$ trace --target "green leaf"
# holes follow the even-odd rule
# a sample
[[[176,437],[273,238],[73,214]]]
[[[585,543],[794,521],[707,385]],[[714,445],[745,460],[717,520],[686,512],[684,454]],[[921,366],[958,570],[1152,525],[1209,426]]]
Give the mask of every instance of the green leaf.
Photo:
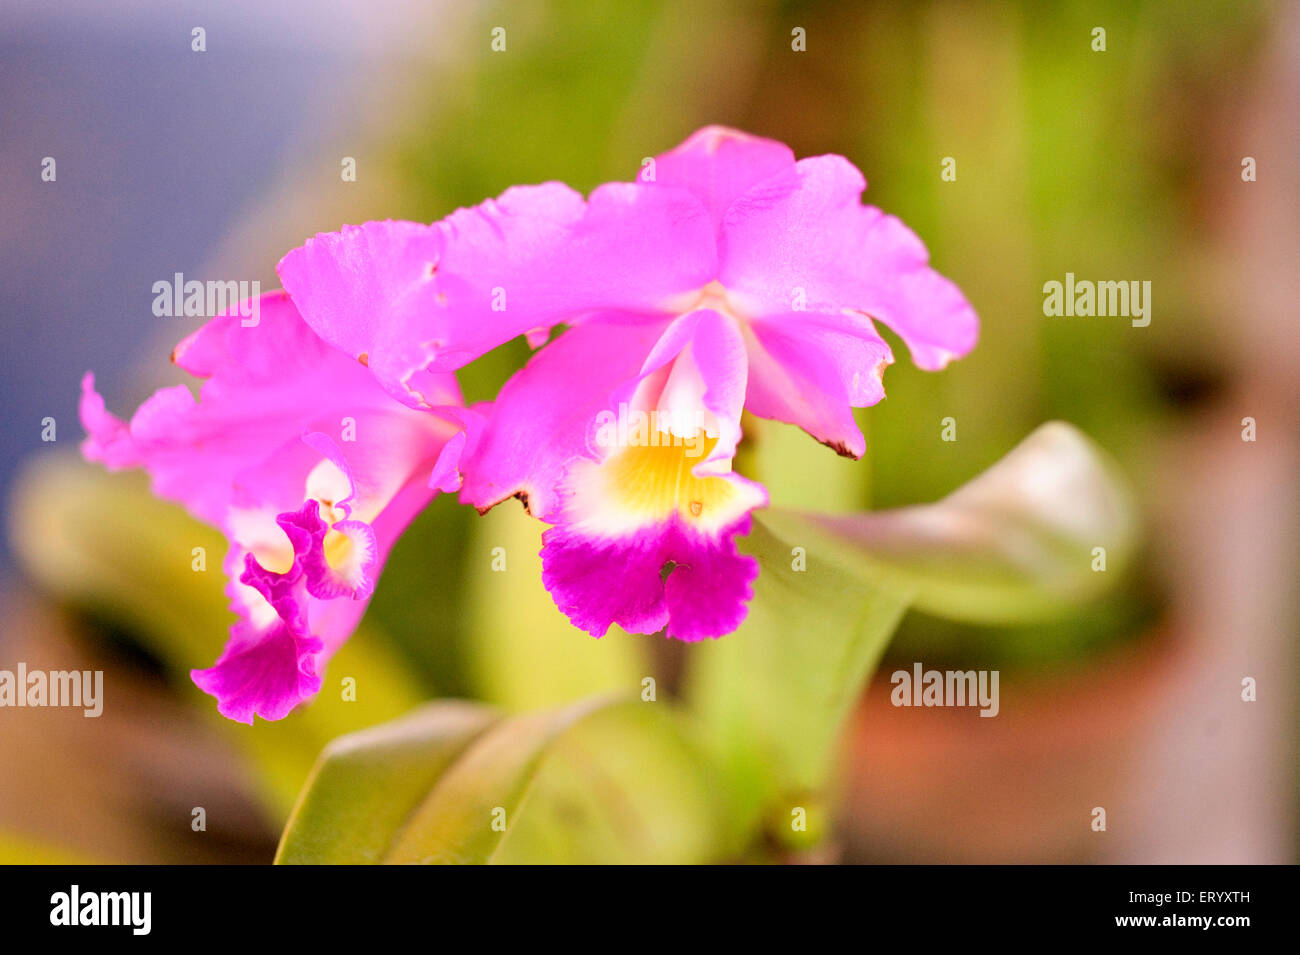
[[[543,762],[524,805],[492,860],[506,864],[705,864],[736,856],[744,834],[735,833],[728,795],[689,725],[670,702],[636,700],[592,714],[559,737]]]
[[[854,574],[863,590],[879,588],[910,595],[914,607],[948,619],[987,624],[1020,623],[1057,616],[1104,591],[1127,564],[1136,542],[1136,519],[1130,494],[1104,452],[1070,424],[1055,422],[1043,425],[986,472],[935,504],[853,515],[815,515],[776,510],[761,515],[772,533],[806,549],[810,568],[816,560],[831,563]],[[1097,570],[1100,551],[1104,549],[1105,571]]]
[[[741,801],[745,824],[772,823],[771,834],[792,845],[788,813],[795,808],[816,809],[831,772],[839,728],[909,605],[957,619],[1007,623],[1056,614],[1094,595],[1115,578],[1133,549],[1135,522],[1129,496],[1108,461],[1090,440],[1068,424],[1045,424],[987,472],[936,504],[893,511],[839,516],[774,510],[761,513],[743,547],[762,564],[748,618],[736,633],[695,648],[687,686],[689,699],[702,721]],[[1093,571],[1093,547],[1107,549],[1107,572]]]
[[[480,864],[490,862],[517,811],[549,746],[570,726],[615,700],[602,696],[560,708],[509,718],[498,722],[449,766],[395,837],[385,857],[385,862],[413,864]]]
[[[500,716],[490,707],[453,701],[429,704],[400,719],[338,738],[326,747],[305,786],[282,837],[275,861],[282,864],[359,864],[381,862],[410,813],[469,744],[497,721]]]
[[[763,564],[747,620],[736,633],[694,648],[687,688],[688,698],[705,725],[740,800],[741,828],[754,826],[775,800],[788,798],[792,808],[824,785],[833,761],[837,730],[881,655],[909,602],[910,592],[865,587],[857,574],[835,564],[810,558],[806,571],[793,570],[791,552],[795,545],[776,536],[762,521],[756,523],[744,546]]]
[[[220,650],[229,620],[221,563],[227,545],[219,532],[190,518],[179,506],[151,497],[144,473],[111,474],[78,458],[73,452],[59,452],[32,457],[17,480],[10,516],[10,537],[24,570],[45,589],[63,600],[96,610],[127,626],[167,664],[186,659],[189,666],[176,662],[175,672],[188,672],[188,667],[208,665]],[[198,573],[192,569],[197,550],[201,550],[207,569]]]
[[[484,863],[490,861],[512,823],[545,755],[556,740],[578,722],[618,701],[606,696],[532,714],[505,718],[487,706],[454,701],[428,704],[403,719],[336,739],[321,755],[283,834],[277,863]]]

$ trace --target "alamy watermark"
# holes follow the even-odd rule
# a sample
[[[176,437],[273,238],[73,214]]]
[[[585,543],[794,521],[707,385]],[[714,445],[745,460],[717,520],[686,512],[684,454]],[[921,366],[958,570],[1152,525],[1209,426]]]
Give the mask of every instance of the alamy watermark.
[[[57,892],[51,895],[50,924],[54,926],[129,926],[135,936],[151,934],[151,892],[145,891],[96,892],[90,891],[84,892],[74,883],[68,892]]]
[[[186,280],[181,272],[176,272],[171,280],[160,280],[153,283],[153,314],[158,317],[213,317],[227,314],[240,316],[242,327],[256,327],[260,320],[260,281],[211,281]]]
[[[894,686],[890,701],[897,707],[923,706],[980,707],[980,717],[995,717],[999,711],[999,671],[976,670],[958,671],[924,670],[921,662],[915,662],[912,671],[898,670],[891,675],[891,682]]]
[[[25,663],[19,662],[14,670],[0,669],[0,707],[59,707],[82,708],[84,717],[97,718],[103,713],[103,671],[56,671],[28,670]]]
[[[1151,281],[1106,281],[1076,280],[1073,272],[1067,272],[1064,283],[1054,280],[1046,282],[1043,287],[1044,298],[1043,311],[1046,316],[1088,317],[1092,316],[1105,317],[1112,316],[1129,317],[1133,327],[1146,327],[1151,321]]]
[[[633,410],[625,403],[621,403],[617,413],[611,410],[600,411],[595,420],[596,429],[595,440],[597,447],[604,449],[616,449],[628,447],[682,447],[687,457],[699,457],[704,453],[708,427],[707,415],[698,410],[682,411],[667,411],[655,409],[649,411]]]

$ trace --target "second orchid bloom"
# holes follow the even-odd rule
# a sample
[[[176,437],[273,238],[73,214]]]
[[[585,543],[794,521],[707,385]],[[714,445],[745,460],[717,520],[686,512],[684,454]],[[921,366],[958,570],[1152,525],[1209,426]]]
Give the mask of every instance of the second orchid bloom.
[[[978,319],[956,286],[928,267],[925,246],[900,221],[860,202],[866,181],[838,155],[796,160],[786,145],[711,126],[645,167],[637,182],[602,185],[586,200],[556,183],[520,189],[431,227],[382,222],[315,239],[285,258],[279,270],[286,287],[318,334],[367,358],[392,393],[418,402],[422,375],[453,368],[522,333],[545,342],[554,326],[565,326],[504,386],[496,401],[466,415],[466,441],[442,467],[460,473],[462,500],[483,510],[518,495],[536,517],[552,525],[543,538],[544,581],[558,605],[576,625],[599,637],[610,625],[692,641],[729,633],[743,621],[757,564],[737,551],[735,538],[748,532],[751,512],[767,502],[766,490],[732,471],[743,411],[794,424],[843,454],[859,457],[866,447],[851,411],[882,399],[882,371],[894,359],[871,319],[893,328],[922,368],[937,369],[974,347]],[[340,286],[375,294],[364,301],[337,293]]]
[[[353,462],[302,416],[301,435],[312,451],[291,454],[294,464],[258,480],[302,484],[298,468],[315,457],[302,507],[278,512],[292,582],[276,575],[251,536],[237,546],[231,569],[277,611],[296,586],[308,594],[274,615],[291,632],[311,633],[338,595],[363,600],[387,545],[367,528],[401,528],[428,496],[399,490],[407,462],[436,457],[422,483],[432,489],[459,490],[461,500],[483,511],[514,496],[547,525],[542,552],[544,582],[559,608],[579,627],[599,637],[614,623],[630,632],[693,640],[729,634],[743,622],[758,565],[735,544],[768,498],[764,487],[732,471],[743,412],[793,424],[842,454],[860,458],[866,444],[851,411],[883,399],[882,373],[894,359],[874,320],[894,330],[922,369],[939,369],[974,348],[979,320],[957,286],[930,268],[925,246],[901,221],[861,202],[866,180],[845,158],[832,155],[797,160],[783,143],[711,126],[644,166],[636,181],[601,185],[587,199],[558,182],[519,188],[434,224],[376,222],[318,236],[285,257],[277,270],[307,334],[354,367],[339,382],[363,372],[393,409],[368,447],[392,469],[377,483],[365,474],[370,453]],[[492,402],[461,409],[449,373],[521,334],[540,348]],[[106,459],[127,439],[111,434],[91,403],[92,455]],[[244,489],[204,515],[240,541],[242,524],[231,516]],[[269,424],[239,420],[227,438],[230,455],[238,455],[242,427],[252,449]],[[371,490],[391,502],[362,524],[352,512]],[[287,362],[279,385],[287,401],[300,362]],[[338,483],[328,500],[312,491],[312,481]],[[330,400],[345,402],[358,391],[337,390]],[[215,693],[218,676],[195,676]],[[231,669],[234,646],[214,670]]]

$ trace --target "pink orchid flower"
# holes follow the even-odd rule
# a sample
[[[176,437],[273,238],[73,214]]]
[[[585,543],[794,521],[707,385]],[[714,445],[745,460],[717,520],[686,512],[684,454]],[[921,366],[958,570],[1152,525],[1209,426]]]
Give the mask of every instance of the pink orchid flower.
[[[154,493],[182,504],[196,517],[223,530],[231,543],[224,564],[235,622],[224,651],[213,667],[191,672],[196,685],[217,698],[219,711],[233,720],[278,719],[319,691],[324,664],[350,635],[363,613],[387,554],[401,531],[434,494],[427,476],[457,425],[447,418],[394,402],[370,370],[314,335],[284,291],[261,297],[258,324],[245,328],[238,308],[212,320],[175,348],[175,364],[203,380],[197,402],[185,384],[159,390],[125,423],[108,413],[89,373],[84,379],[80,413],[88,435],[82,453],[114,470],[139,467],[150,473]],[[453,377],[432,374],[424,386],[433,405],[462,403]]]
[[[784,144],[711,126],[645,166],[637,182],[601,185],[587,200],[560,184],[520,187],[432,226],[384,221],[318,237],[280,262],[280,277],[315,332],[352,355],[365,355],[388,391],[414,407],[429,406],[427,381],[522,333],[540,345],[557,325],[568,326],[507,383],[495,402],[460,413],[464,425],[432,477],[483,511],[514,495],[547,524],[542,553],[545,585],[574,624],[599,637],[612,625],[694,641],[732,632],[745,616],[758,563],[739,553],[734,538],[749,532],[751,511],[768,503],[765,488],[732,472],[743,410],[800,427],[841,454],[860,458],[866,443],[850,411],[883,399],[882,374],[894,356],[872,321],[883,321],[904,341],[919,367],[935,370],[974,348],[978,318],[957,287],[929,267],[926,247],[902,222],[860,202],[866,180],[845,158],[829,155],[797,160]],[[356,321],[359,301],[369,304],[366,320]]]

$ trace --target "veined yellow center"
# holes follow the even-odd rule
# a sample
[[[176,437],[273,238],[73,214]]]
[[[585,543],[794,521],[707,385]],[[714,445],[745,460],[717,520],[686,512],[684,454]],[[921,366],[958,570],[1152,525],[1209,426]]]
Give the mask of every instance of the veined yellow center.
[[[697,476],[692,470],[707,458],[717,439],[701,437],[702,441],[624,447],[602,462],[579,461],[571,473],[571,489],[581,522],[592,533],[620,534],[663,522],[676,515],[690,525],[713,531],[730,523],[743,511],[760,503],[752,489],[723,476]]]
[[[646,416],[646,426],[624,424],[622,408],[614,432],[621,445],[600,461],[580,459],[571,466],[568,482],[573,522],[594,535],[621,535],[676,518],[700,531],[715,532],[731,525],[745,513],[766,503],[764,491],[729,474],[729,460],[710,461],[709,474],[697,475],[694,470],[708,461],[725,429],[704,402],[707,386],[695,359],[692,340],[671,361],[640,381],[631,401],[631,412]],[[665,303],[665,310],[682,316],[707,308],[733,322],[743,332],[748,312],[745,299],[730,292],[717,280],[698,289],[674,297]],[[608,449],[610,440],[597,440]]]
[[[713,477],[698,477],[692,473],[692,468],[706,457],[716,443],[716,438],[706,438],[703,443],[703,453],[691,457],[685,445],[635,446],[626,448],[609,460],[602,470],[608,492],[624,510],[643,514],[651,519],[663,519],[675,509],[685,518],[698,518],[729,497],[729,485],[724,479]]]

